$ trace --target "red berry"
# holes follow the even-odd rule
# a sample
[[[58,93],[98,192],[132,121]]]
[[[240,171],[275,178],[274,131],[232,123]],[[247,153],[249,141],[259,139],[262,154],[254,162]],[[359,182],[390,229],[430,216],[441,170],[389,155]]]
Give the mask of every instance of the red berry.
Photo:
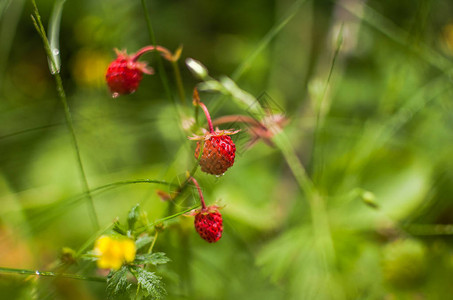
[[[222,217],[216,206],[211,206],[200,210],[196,213],[194,222],[195,228],[199,235],[205,240],[210,243],[216,242],[221,238],[223,230],[223,222]]]
[[[217,175],[222,175],[229,168],[234,164],[235,154],[236,148],[230,136],[217,132],[213,134],[210,134],[209,138],[197,142],[197,146],[195,152],[195,158],[199,159],[200,149],[203,142],[203,148],[201,156],[199,163],[202,171],[210,174]]]
[[[112,62],[109,66],[106,73],[106,80],[113,97],[116,97],[120,95],[133,93],[138,88],[139,84],[142,79],[143,73],[152,74],[152,69],[148,68],[145,63],[136,61],[137,57],[128,55],[124,52],[117,51],[117,59]]]

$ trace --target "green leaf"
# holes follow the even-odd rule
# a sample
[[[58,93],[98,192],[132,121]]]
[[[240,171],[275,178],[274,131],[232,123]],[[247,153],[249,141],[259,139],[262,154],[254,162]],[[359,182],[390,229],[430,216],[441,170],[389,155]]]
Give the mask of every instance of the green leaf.
[[[88,261],[93,261],[93,262],[98,260],[99,259],[99,255],[93,250],[89,250],[91,251],[87,251],[87,253],[83,255],[79,256],[82,259]]]
[[[124,228],[123,227],[118,221],[115,221],[113,226],[112,230],[120,234],[121,235],[125,235],[126,237],[127,233],[127,230]]]
[[[144,235],[137,238],[136,243],[135,241],[137,251],[143,248],[151,243],[154,239],[154,238],[147,235]]]
[[[254,51],[248,55],[244,61],[240,64],[234,72],[232,76],[233,80],[238,80],[244,73],[248,68],[253,65],[253,62],[263,50],[271,44],[271,42],[281,31],[294,17],[298,11],[300,7],[306,0],[298,0],[293,3],[288,10],[282,19],[274,24],[273,26],[261,40],[257,45]]]
[[[110,273],[107,278],[107,287],[106,287],[108,299],[116,299],[120,297],[124,297],[128,293],[132,286],[127,277],[128,273],[127,267],[123,266],[122,268],[117,271]]]
[[[127,220],[129,228],[132,231],[134,228],[137,221],[139,217],[140,212],[140,208],[139,204],[136,204],[130,211],[128,215],[128,219]]]
[[[143,293],[145,297],[149,296],[153,299],[162,299],[166,295],[166,291],[164,288],[163,282],[161,281],[161,277],[157,276],[154,272],[150,272],[145,270],[141,268],[136,268],[134,273]]]
[[[165,264],[171,260],[166,256],[166,254],[162,252],[155,252],[157,253],[153,253],[137,255],[135,261],[141,264],[153,264],[151,265]]]

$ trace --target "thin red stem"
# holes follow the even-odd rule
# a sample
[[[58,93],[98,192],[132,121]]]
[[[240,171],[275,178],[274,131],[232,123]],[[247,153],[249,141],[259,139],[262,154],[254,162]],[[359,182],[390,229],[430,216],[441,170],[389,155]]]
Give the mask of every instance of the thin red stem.
[[[195,185],[198,191],[202,207],[202,209],[206,209],[206,205],[204,199],[201,189],[196,179],[192,177],[189,179],[192,180],[192,181]]]
[[[157,45],[158,46],[148,45],[150,46],[146,46],[137,51],[133,57],[132,56],[132,61],[137,61],[140,56],[148,52],[155,51],[157,51],[161,53],[164,58],[170,61],[172,61],[172,57],[173,57],[172,53],[167,49],[161,46]]]
[[[213,127],[211,118],[208,110],[204,103],[200,102],[198,104],[203,110],[206,116],[208,123],[209,129],[211,134],[214,134],[214,129]]]
[[[236,123],[238,122],[250,124],[250,125],[262,128],[263,129],[267,129],[266,126],[257,120],[253,118],[248,116],[238,115],[229,115],[227,116],[223,116],[214,120],[213,121],[213,125],[218,125],[228,123]]]

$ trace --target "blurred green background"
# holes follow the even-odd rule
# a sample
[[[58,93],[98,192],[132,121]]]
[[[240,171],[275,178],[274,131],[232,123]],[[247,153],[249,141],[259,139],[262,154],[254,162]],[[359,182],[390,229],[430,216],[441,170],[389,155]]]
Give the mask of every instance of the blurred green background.
[[[208,1],[147,1],[157,43],[172,50],[184,45],[180,65],[188,104],[196,81],[183,62],[188,56],[203,62],[213,77],[232,76],[245,61],[247,66],[235,83],[263,102],[272,103],[289,121],[284,130],[314,185],[317,196],[309,201],[298,185],[280,150],[260,142],[248,149],[246,132],[234,138],[239,148],[234,166],[221,178],[196,173],[208,203],[221,202],[225,228],[221,241],[210,245],[197,236],[190,217],[182,217],[163,232],[154,249],[165,252],[173,261],[155,271],[164,278],[169,299],[448,299],[453,293],[453,247],[450,236],[453,232],[453,117],[452,113],[453,1],[361,1],[357,0],[319,1]],[[0,7],[0,267],[47,270],[65,247],[77,249],[94,233],[85,201],[79,196],[83,191],[69,134],[42,43],[31,22],[32,4],[24,0],[1,0]],[[141,1],[69,1],[65,3],[60,28],[61,72],[89,185],[93,188],[116,181],[145,178],[175,182],[194,166],[194,143],[186,138],[192,133],[183,130],[180,111],[190,116],[192,107],[181,108],[170,63],[160,71],[152,54],[141,57],[155,67],[157,74],[145,77],[136,93],[112,100],[103,79],[108,63],[115,58],[113,48],[126,49],[131,53],[150,43]],[[6,299],[105,299],[105,283],[0,274],[0,296]],[[118,217],[123,223],[130,208],[140,202],[151,220],[168,216],[168,203],[161,201],[155,191],[163,187],[136,183],[93,195],[102,228]],[[214,118],[231,114],[248,114],[227,98],[204,92],[201,96]],[[55,1],[47,0],[37,2],[46,27]],[[196,191],[174,205],[179,212],[197,202]],[[96,275],[95,269],[80,265],[69,270],[74,273]],[[172,96],[170,100],[161,82],[162,70],[167,75]]]

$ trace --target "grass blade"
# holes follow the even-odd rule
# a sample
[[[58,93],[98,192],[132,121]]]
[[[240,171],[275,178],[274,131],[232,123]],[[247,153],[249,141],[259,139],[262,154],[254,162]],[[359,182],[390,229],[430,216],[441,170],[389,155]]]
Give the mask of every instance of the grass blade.
[[[255,49],[238,67],[233,73],[231,77],[236,82],[251,65],[258,55],[269,45],[272,40],[291,20],[296,14],[300,7],[306,0],[298,0],[292,5],[283,19],[279,23],[275,24],[263,38]]]
[[[6,70],[9,56],[13,42],[16,32],[17,27],[24,7],[25,0],[17,0],[13,1],[0,1],[0,44],[0,89],[4,83],[4,71]]]
[[[88,281],[102,282],[106,282],[106,279],[102,277],[89,276],[85,276],[76,274],[63,273],[59,273],[44,271],[22,269],[8,268],[4,267],[0,267],[0,273],[9,273],[14,274],[31,275],[49,277],[56,277],[74,279]]]
[[[54,5],[54,7],[50,19],[48,33],[49,31],[49,41],[52,58],[48,58],[49,67],[53,75],[60,72],[61,64],[60,60],[59,37],[60,27],[61,21],[61,17],[64,4],[67,0],[57,0]],[[52,60],[56,63],[54,64],[50,61]]]
[[[344,2],[339,2],[343,7],[358,18],[362,20],[371,27],[377,30],[393,41],[403,46],[407,49],[432,66],[440,70],[446,74],[452,74],[452,63],[447,59],[443,57],[438,53],[434,51],[427,45],[423,43],[417,44],[417,46],[412,45],[408,45],[408,42],[410,34],[397,26],[388,19],[383,16],[371,7],[364,4],[364,13],[358,11],[351,6],[349,6]]]
[[[52,73],[54,77],[56,85],[58,96],[63,106],[64,110],[66,123],[69,131],[76,156],[77,163],[79,170],[84,191],[87,195],[88,212],[90,216],[93,225],[95,229],[99,229],[99,223],[92,196],[91,195],[80,152],[79,147],[74,128],[72,117],[67,100],[61,77],[59,73]],[[40,14],[36,4],[35,0],[31,0],[34,8],[34,15],[31,16],[35,28],[42,39],[43,43],[44,49],[50,62],[51,69],[58,69],[55,61],[54,61],[50,45],[46,35],[46,33],[42,23]]]

